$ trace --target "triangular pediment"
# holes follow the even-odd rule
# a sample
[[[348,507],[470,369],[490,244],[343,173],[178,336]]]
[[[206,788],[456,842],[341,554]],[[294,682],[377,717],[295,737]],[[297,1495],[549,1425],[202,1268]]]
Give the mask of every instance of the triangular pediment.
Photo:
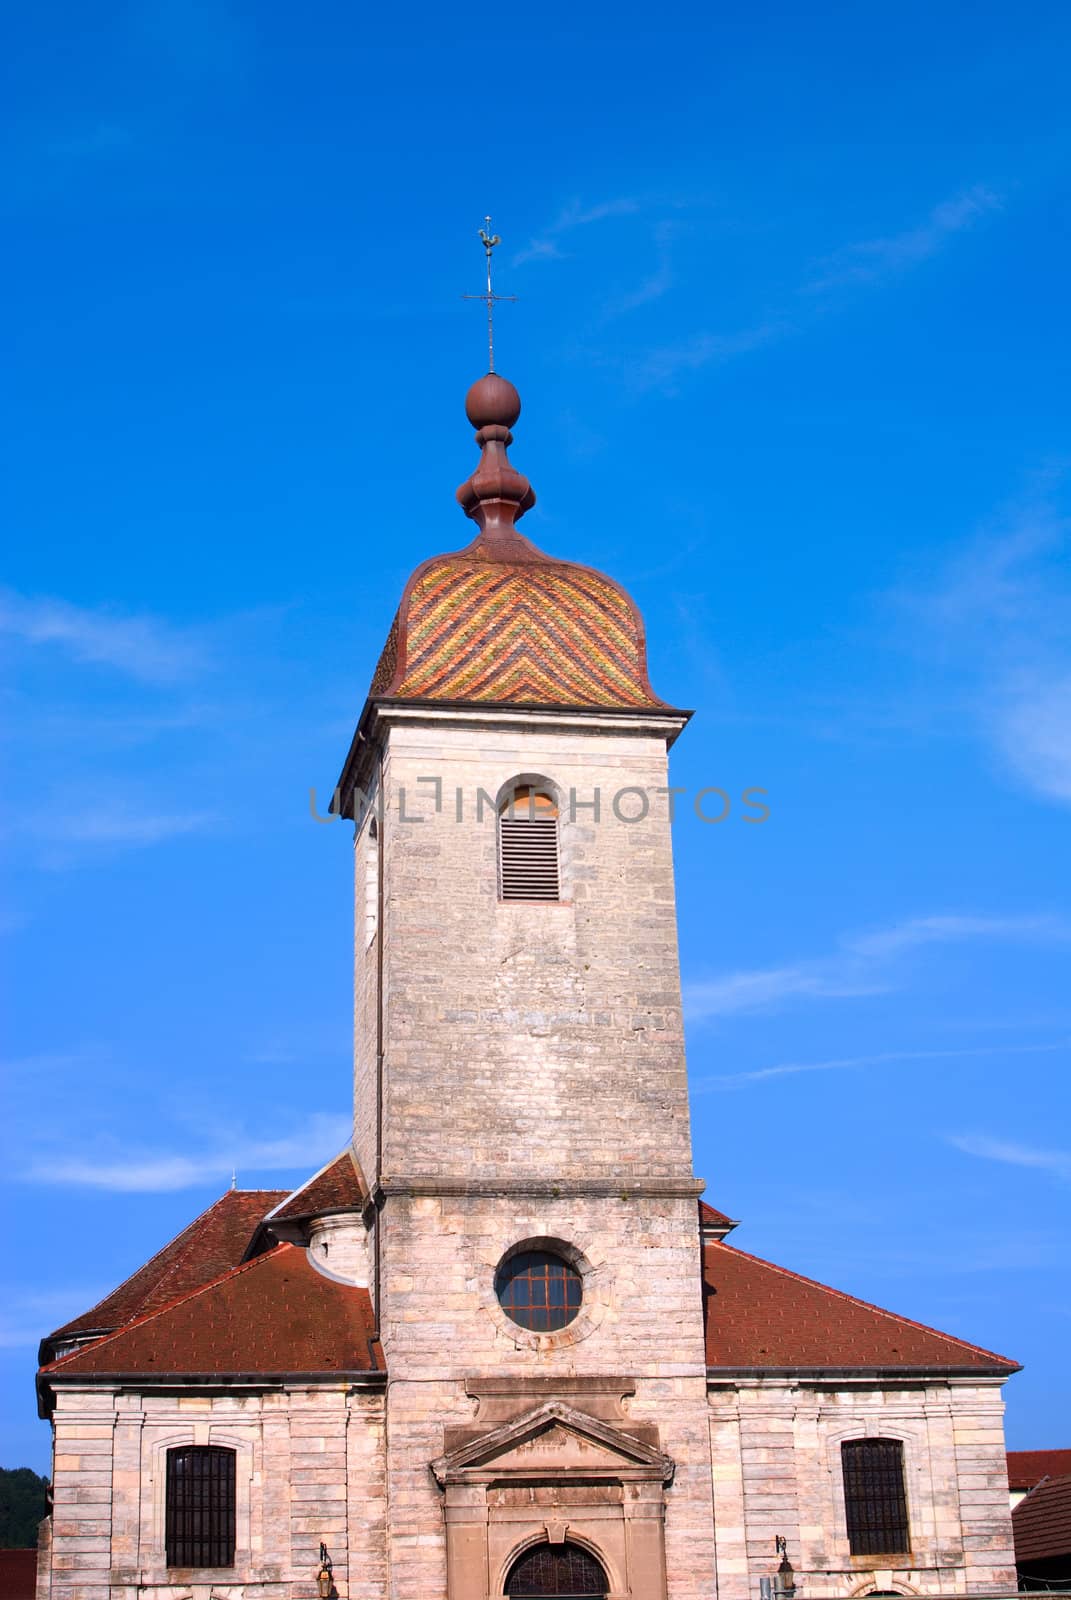
[[[554,1400],[488,1432],[437,1459],[430,1465],[439,1483],[483,1481],[500,1477],[554,1476],[639,1478],[670,1483],[675,1466],[671,1459],[648,1444],[604,1422]]]

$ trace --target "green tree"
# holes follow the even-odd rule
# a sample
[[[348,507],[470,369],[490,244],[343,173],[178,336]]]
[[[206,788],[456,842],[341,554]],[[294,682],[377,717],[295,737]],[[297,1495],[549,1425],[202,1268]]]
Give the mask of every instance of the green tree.
[[[25,1467],[13,1469],[0,1468],[0,1548],[28,1548],[37,1546],[38,1525],[45,1515],[48,1479]]]

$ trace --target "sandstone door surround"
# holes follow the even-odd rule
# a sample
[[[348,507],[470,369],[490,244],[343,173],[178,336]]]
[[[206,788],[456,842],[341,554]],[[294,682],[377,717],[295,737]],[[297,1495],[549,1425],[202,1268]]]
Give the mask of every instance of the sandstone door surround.
[[[558,1400],[550,1400],[446,1452],[430,1465],[444,1495],[449,1600],[487,1600],[504,1595],[507,1576],[518,1557],[540,1543],[562,1544],[566,1539],[589,1549],[606,1571],[610,1585],[607,1600],[664,1600],[667,1592],[664,1541],[665,1490],[673,1478],[674,1462],[650,1443]]]

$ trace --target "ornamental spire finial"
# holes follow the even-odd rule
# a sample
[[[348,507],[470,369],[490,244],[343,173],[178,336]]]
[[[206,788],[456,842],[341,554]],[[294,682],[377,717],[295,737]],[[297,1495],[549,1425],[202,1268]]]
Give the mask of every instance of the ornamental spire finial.
[[[473,384],[466,397],[465,408],[469,420],[476,429],[476,441],[481,449],[481,460],[474,473],[457,491],[457,498],[466,514],[474,520],[481,530],[478,541],[485,546],[507,542],[528,543],[516,532],[515,523],[535,504],[535,495],[527,478],[513,467],[508,458],[507,449],[513,438],[511,430],[520,414],[521,404],[517,390],[509,381],[492,371]]]
[[[516,301],[517,297],[513,295],[499,295],[494,292],[492,281],[492,252],[501,242],[500,236],[492,232],[490,214],[484,218],[485,226],[478,231],[484,247],[486,260],[486,289],[483,293],[462,295],[463,299],[485,301],[487,308],[489,360],[488,373],[495,373],[493,312],[495,304]]]

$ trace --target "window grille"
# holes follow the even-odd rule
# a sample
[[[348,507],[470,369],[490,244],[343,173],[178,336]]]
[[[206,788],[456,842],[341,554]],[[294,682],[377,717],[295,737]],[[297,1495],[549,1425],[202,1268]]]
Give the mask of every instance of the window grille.
[[[608,1587],[607,1578],[598,1561],[581,1547],[567,1542],[558,1546],[540,1545],[521,1556],[512,1569],[507,1580],[505,1593],[513,1600],[540,1600],[547,1596],[554,1596],[561,1600],[586,1600],[590,1597],[605,1597]]]
[[[525,786],[514,791],[499,809],[499,886],[501,899],[558,901],[560,896],[558,845],[558,809],[550,795]]]
[[[910,1547],[903,1465],[903,1448],[900,1441],[887,1439],[863,1439],[843,1442],[842,1463],[847,1529],[851,1553],[855,1555],[870,1555],[909,1551]]]
[[[523,1251],[509,1258],[498,1270],[496,1277],[496,1293],[503,1310],[519,1326],[538,1332],[550,1332],[568,1325],[578,1315],[582,1298],[582,1278],[576,1268],[557,1255],[542,1251]]]
[[[233,1565],[235,1545],[235,1451],[225,1448],[192,1446],[168,1451],[166,1474],[166,1560],[169,1567],[228,1567]]]

